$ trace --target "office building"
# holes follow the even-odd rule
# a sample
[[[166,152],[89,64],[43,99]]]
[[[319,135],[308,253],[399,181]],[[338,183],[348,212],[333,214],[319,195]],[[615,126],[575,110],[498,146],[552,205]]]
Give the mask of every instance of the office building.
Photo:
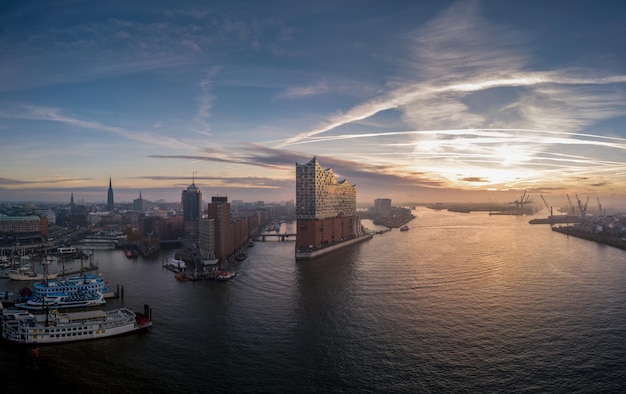
[[[196,239],[198,238],[199,224],[202,212],[202,193],[199,188],[195,184],[195,179],[190,186],[185,190],[183,190],[181,198],[181,203],[183,211],[183,216],[185,233],[188,237]]]
[[[142,197],[141,189],[139,193],[139,198],[133,200],[133,210],[137,212],[144,212],[146,209],[146,199],[145,201]]]

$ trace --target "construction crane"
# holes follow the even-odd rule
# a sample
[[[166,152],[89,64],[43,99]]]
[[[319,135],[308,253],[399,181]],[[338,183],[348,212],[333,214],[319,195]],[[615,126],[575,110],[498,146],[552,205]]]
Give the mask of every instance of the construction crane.
[[[548,204],[543,196],[544,195],[540,195],[540,196],[543,201],[545,205],[548,209],[550,213],[550,217],[554,216],[553,215],[553,208]]]
[[[579,210],[581,215],[581,220],[584,221],[586,217],[586,214],[589,198],[588,196],[587,199],[584,205],[582,205],[582,203],[578,196],[576,194],[576,197],[578,201]]]
[[[600,202],[599,197],[597,197],[598,207],[599,212],[599,216],[604,216],[605,218],[606,214],[603,210],[603,208]]]
[[[572,203],[570,198],[568,194],[567,197],[569,203],[569,207],[571,211],[571,214],[575,214],[576,213],[575,211],[575,207]]]

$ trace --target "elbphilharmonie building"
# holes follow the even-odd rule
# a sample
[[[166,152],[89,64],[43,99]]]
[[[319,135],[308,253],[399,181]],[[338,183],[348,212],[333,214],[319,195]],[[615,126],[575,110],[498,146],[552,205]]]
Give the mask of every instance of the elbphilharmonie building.
[[[356,242],[362,240],[364,236],[362,227],[356,212],[356,185],[352,185],[346,180],[338,181],[332,169],[323,169],[316,157],[305,164],[296,164],[296,214],[297,222],[296,259],[310,259]]]

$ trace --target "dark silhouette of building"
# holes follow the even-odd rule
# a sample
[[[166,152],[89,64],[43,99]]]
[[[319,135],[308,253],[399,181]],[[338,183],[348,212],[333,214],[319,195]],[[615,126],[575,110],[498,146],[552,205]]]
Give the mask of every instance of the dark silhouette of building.
[[[140,189],[139,198],[134,200],[133,201],[133,210],[139,212],[144,212],[146,209],[146,202],[142,197],[141,191]]]
[[[183,190],[181,198],[181,203],[183,210],[183,215],[185,232],[189,237],[197,239],[198,237],[199,226],[202,210],[202,193],[199,188],[195,184],[195,180],[193,180],[191,185],[185,190]]]
[[[114,198],[112,186],[112,181],[110,176],[110,178],[107,199],[107,210],[109,211],[113,211],[114,209]]]

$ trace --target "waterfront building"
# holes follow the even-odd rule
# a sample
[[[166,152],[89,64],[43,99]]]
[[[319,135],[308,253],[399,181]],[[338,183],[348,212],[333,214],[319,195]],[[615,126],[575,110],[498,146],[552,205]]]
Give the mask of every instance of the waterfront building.
[[[315,156],[314,158],[307,163],[301,165],[296,162],[296,216],[297,222],[296,259],[309,259],[338,248],[341,243],[347,246],[363,236],[363,230],[356,212],[356,185],[351,185],[347,180],[337,181],[332,168],[323,169]]]
[[[379,198],[374,200],[375,215],[382,217],[387,217],[391,216],[391,199],[383,198]]]
[[[233,230],[231,222],[231,212],[230,205],[227,201],[227,197],[218,196],[214,196],[207,208],[207,219],[214,219],[215,249],[215,256],[221,261],[227,261],[234,251],[233,236]]]
[[[215,219],[203,218],[200,220],[199,231],[199,242],[198,242],[200,254],[200,259],[203,261],[210,261],[217,260],[216,255],[215,248],[216,244],[215,229]]]
[[[190,186],[185,190],[183,190],[181,198],[181,203],[183,211],[183,216],[185,232],[189,237],[196,239],[198,238],[199,223],[202,212],[202,193],[199,188],[195,184],[195,179]]]
[[[213,222],[214,258],[221,262],[226,262],[235,257],[235,255],[244,249],[248,243],[250,235],[258,232],[263,217],[262,212],[245,212],[241,211],[234,215],[231,206],[226,197],[220,196],[212,197],[211,203],[207,207],[207,219],[203,219],[200,226],[208,226]],[[207,250],[210,250],[210,241],[206,240]],[[201,239],[209,236],[205,234],[200,236]],[[208,229],[200,231],[209,233]],[[202,255],[203,246],[200,245]]]
[[[109,211],[113,211],[114,209],[114,196],[112,186],[112,181],[110,176],[110,179],[107,197],[107,210]]]
[[[139,222],[139,227],[140,233],[147,237],[160,240],[176,240],[184,235],[184,221],[182,216],[165,216],[151,215],[143,217]]]
[[[32,215],[30,216],[0,216],[0,232],[9,233],[37,233],[48,234],[48,220],[46,216],[41,216]]]

